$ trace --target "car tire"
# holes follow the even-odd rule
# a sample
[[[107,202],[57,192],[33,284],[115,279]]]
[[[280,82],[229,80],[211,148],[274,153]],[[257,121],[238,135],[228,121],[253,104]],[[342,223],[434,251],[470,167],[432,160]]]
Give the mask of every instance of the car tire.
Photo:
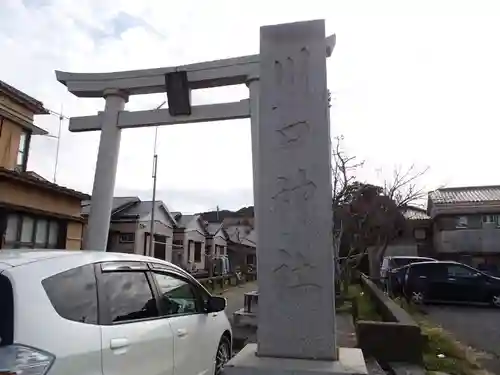
[[[497,292],[492,295],[490,302],[493,307],[500,308],[500,292]]]
[[[424,298],[425,296],[423,291],[417,290],[416,291],[412,291],[410,297],[410,301],[417,305],[422,305],[424,302]]]
[[[223,368],[227,362],[231,359],[231,345],[230,341],[226,335],[222,336],[217,350],[215,362],[215,375],[219,375],[222,374]]]

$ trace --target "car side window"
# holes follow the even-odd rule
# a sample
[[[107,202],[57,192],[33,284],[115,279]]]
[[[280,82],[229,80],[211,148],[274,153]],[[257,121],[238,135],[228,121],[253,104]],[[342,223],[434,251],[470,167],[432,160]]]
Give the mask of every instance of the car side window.
[[[158,284],[160,297],[160,304],[163,315],[168,316],[191,314],[201,313],[203,310],[199,298],[193,285],[181,278],[175,275],[158,272],[153,272],[153,276]]]
[[[475,272],[474,271],[468,268],[458,265],[448,265],[447,268],[448,277],[470,277],[474,276]]]
[[[102,283],[102,290],[104,291],[110,316],[111,322],[116,323],[139,320],[150,318],[154,318],[159,316],[155,298],[153,294],[152,289],[145,272],[140,272],[136,271],[130,272],[124,272],[115,271],[111,272],[103,272],[100,277],[100,283]]]
[[[49,277],[42,281],[42,285],[51,303],[58,314],[62,317],[69,320],[79,322],[90,324],[98,324],[97,289],[96,280],[93,263],[68,270]]]

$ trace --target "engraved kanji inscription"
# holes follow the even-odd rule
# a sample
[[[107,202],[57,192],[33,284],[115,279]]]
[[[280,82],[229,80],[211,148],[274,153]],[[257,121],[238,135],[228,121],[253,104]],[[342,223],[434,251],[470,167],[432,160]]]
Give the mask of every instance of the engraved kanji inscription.
[[[280,141],[282,145],[291,145],[295,144],[303,138],[310,131],[310,127],[308,121],[298,121],[287,125],[282,128],[277,130],[281,137]]]
[[[311,263],[301,252],[295,252],[292,254],[288,251],[284,249],[279,249],[278,251],[282,262],[280,265],[273,269],[273,273],[287,288],[292,289],[311,287],[321,289],[322,287],[314,281],[314,274],[316,266]]]
[[[316,189],[316,185],[314,182],[307,178],[307,174],[305,169],[299,169],[296,175],[292,178],[282,177],[278,177],[277,185],[278,187],[278,191],[272,198],[273,200],[278,201],[284,203],[289,203],[292,195],[296,195],[306,202],[309,199],[313,196]]]

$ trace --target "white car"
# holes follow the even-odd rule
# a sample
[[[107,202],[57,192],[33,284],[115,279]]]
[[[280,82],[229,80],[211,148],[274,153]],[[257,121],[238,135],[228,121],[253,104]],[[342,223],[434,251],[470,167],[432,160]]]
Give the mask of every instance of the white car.
[[[1,250],[0,255],[0,374],[53,375],[143,375],[218,375],[231,356],[232,332],[225,311],[226,299],[212,295],[189,274],[173,264],[153,258],[130,254],[86,251],[47,251]]]

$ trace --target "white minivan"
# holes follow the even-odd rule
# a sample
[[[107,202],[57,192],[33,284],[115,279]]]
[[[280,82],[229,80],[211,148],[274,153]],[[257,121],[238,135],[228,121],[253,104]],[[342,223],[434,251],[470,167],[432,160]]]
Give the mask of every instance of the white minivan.
[[[189,274],[171,263],[139,255],[89,251],[1,250],[0,255],[0,374],[53,375],[115,375],[206,375],[219,374],[231,355],[232,331],[225,312],[226,300],[221,297],[213,296]]]

